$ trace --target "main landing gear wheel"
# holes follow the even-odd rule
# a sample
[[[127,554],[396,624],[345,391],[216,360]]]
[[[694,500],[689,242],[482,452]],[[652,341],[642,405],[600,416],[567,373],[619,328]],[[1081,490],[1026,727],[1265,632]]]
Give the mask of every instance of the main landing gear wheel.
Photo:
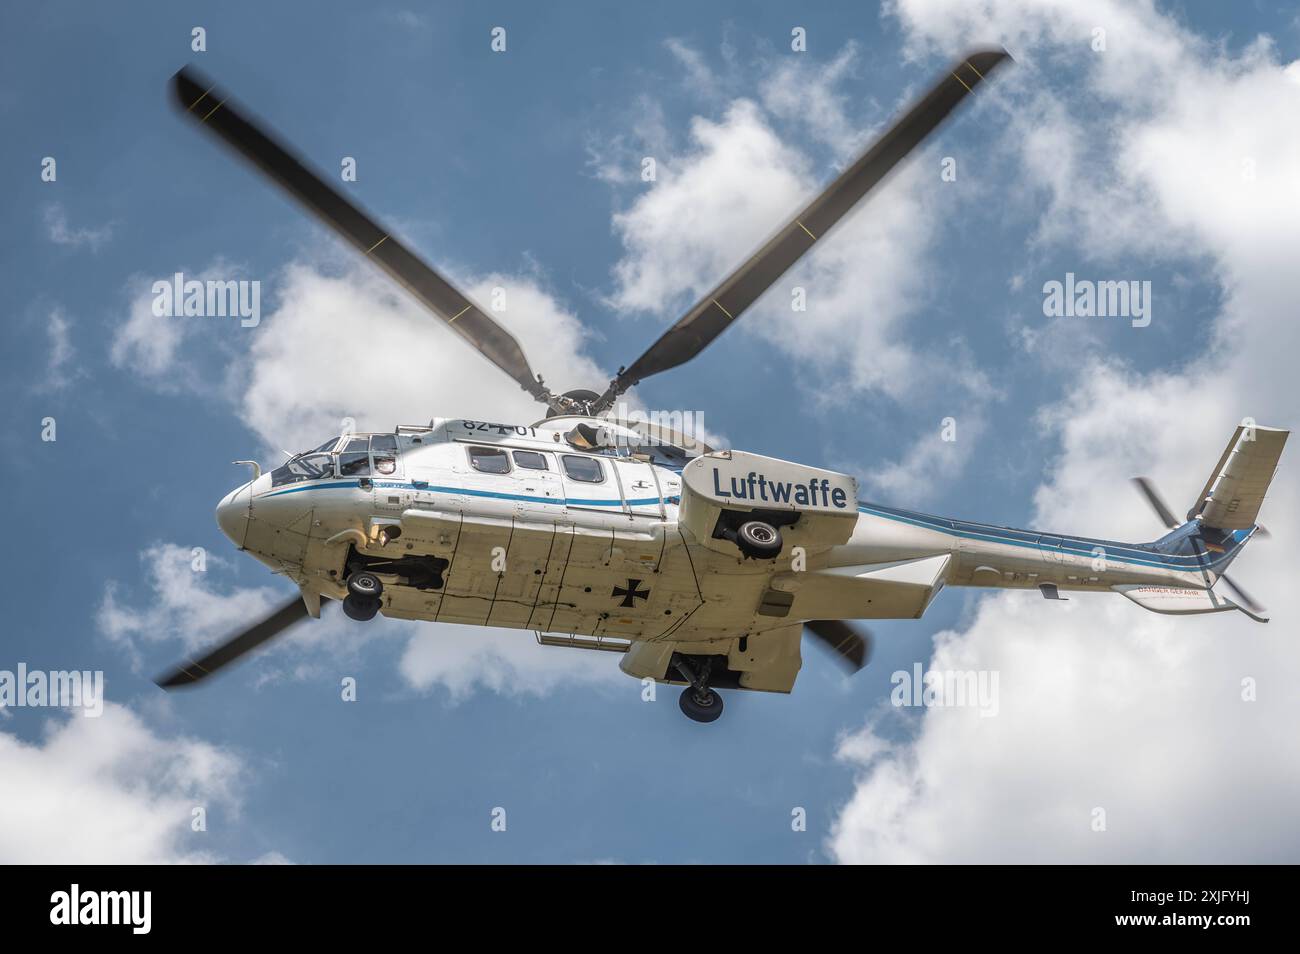
[[[716,720],[721,716],[724,706],[722,697],[715,690],[706,687],[701,691],[692,686],[688,686],[684,689],[679,697],[679,706],[684,714],[694,721],[702,723],[709,723]]]
[[[377,614],[381,604],[379,600],[361,600],[350,594],[343,601],[343,610],[346,616],[357,621],[368,621],[373,619]]]
[[[378,600],[382,594],[383,588],[382,582],[372,573],[365,571],[359,571],[354,573],[347,579],[347,587],[349,594],[363,600]]]
[[[773,526],[763,521],[754,520],[742,523],[736,532],[736,544],[745,556],[757,559],[773,559],[780,555],[783,544],[780,532]]]
[[[364,571],[354,572],[348,579],[347,584],[348,593],[343,602],[343,609],[346,616],[357,621],[368,621],[374,618],[381,606],[382,582],[374,574]]]
[[[679,698],[679,707],[686,716],[696,722],[709,723],[718,719],[723,712],[723,700],[719,694],[708,686],[712,663],[706,657],[696,662],[687,657],[674,655],[674,666],[689,684],[683,691]]]

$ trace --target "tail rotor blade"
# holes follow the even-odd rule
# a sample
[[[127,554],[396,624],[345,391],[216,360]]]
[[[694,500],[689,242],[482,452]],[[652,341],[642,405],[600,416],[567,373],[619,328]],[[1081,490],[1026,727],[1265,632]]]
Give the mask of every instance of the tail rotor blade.
[[[196,684],[270,640],[302,619],[309,617],[306,605],[302,597],[295,597],[292,601],[283,605],[265,618],[216,646],[200,658],[189,662],[154,680],[164,690]],[[327,602],[322,598],[322,606]]]
[[[1131,480],[1145,497],[1152,508],[1168,528],[1172,529],[1181,525],[1155,487],[1152,481],[1145,477],[1135,477]]]
[[[806,630],[838,656],[841,662],[852,672],[860,671],[868,662],[871,654],[871,635],[867,632],[860,633],[843,620],[809,620],[804,623]]]
[[[1267,610],[1255,600],[1226,574],[1220,574],[1219,578],[1232,592],[1237,602],[1257,615],[1263,615]]]

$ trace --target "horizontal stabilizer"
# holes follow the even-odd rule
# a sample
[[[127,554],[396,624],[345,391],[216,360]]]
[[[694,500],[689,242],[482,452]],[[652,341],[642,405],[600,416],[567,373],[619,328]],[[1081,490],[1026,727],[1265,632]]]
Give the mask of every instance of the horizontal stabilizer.
[[[1262,504],[1289,434],[1287,430],[1255,426],[1238,428],[1193,509],[1193,515],[1199,513],[1204,526],[1217,529],[1232,530],[1248,529],[1255,525]]]

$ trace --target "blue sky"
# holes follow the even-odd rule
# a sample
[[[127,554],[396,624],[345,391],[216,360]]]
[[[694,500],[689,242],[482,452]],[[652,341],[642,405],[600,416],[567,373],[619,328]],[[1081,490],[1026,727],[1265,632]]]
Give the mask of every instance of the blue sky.
[[[966,45],[1002,41],[1023,61],[941,133],[809,263],[700,358],[637,389],[646,407],[699,410],[730,446],[856,473],[868,499],[996,522],[1134,539],[1158,535],[1123,479],[1136,468],[1155,473],[1178,500],[1194,492],[1241,414],[1288,427],[1297,410],[1293,387],[1230,386],[1205,414],[1178,396],[1268,349],[1271,307],[1286,298],[1225,212],[1197,211],[1196,176],[1162,163],[1161,143],[1206,126],[1150,83],[1199,58],[1247,132],[1270,125],[1231,107],[1245,79],[1279,83],[1300,49],[1294,10],[1267,5],[1169,4],[1070,11],[1006,1],[981,14],[916,0],[883,13],[870,4],[767,4],[316,6],[47,5],[2,15],[0,93],[5,194],[0,276],[9,295],[2,418],[13,454],[5,592],[10,608],[0,668],[104,669],[112,710],[101,720],[16,708],[0,717],[0,748],[34,804],[56,765],[60,796],[0,819],[0,858],[42,860],[31,833],[48,824],[51,855],[248,861],[799,862],[997,857],[955,805],[920,802],[952,714],[889,708],[890,673],[948,658],[1034,680],[1087,653],[1089,633],[1116,640],[1126,684],[1149,684],[1178,664],[1195,686],[1228,639],[1193,621],[1200,658],[1170,664],[1179,636],[1123,607],[1068,609],[965,591],[946,591],[922,620],[877,622],[873,664],[849,680],[812,645],[791,697],[730,693],[725,719],[706,729],[683,720],[669,688],[651,705],[611,659],[560,661],[525,633],[495,634],[337,620],[286,642],[199,691],[164,698],[148,678],[290,589],[231,548],[211,519],[215,502],[245,476],[228,462],[321,442],[344,414],[377,429],[442,415],[526,420],[541,415],[452,335],[433,327],[278,193],[170,112],[164,84],[187,61],[216,78],[326,171],[355,155],[360,176],[350,193],[477,294],[497,283],[511,289],[517,331],[552,387],[593,386],[636,355],[721,272],[679,262],[736,262]],[[1013,685],[996,731],[976,718],[958,734],[972,761],[941,787],[981,793],[967,808],[993,832],[1016,824],[1006,805],[1037,791],[1045,804],[1073,804],[1026,740],[1037,715]],[[1080,844],[1043,821],[1039,840],[1078,860],[1157,859],[1180,837],[1199,861],[1226,857],[1194,824],[1213,808],[1241,817],[1235,858],[1296,853],[1295,826],[1270,845],[1251,840],[1250,800],[1295,791],[1292,772],[1175,811],[1167,837]],[[254,330],[216,319],[158,328],[138,312],[152,281],[179,271],[261,280],[264,321]],[[1041,285],[1072,271],[1085,278],[1151,280],[1157,297],[1152,325],[1045,318]],[[1125,782],[1140,749],[1073,763],[1139,816],[1188,797],[1176,772],[1161,790],[1137,792]],[[1077,750],[1153,724],[1092,695],[1088,685],[1068,723],[1100,726]],[[990,635],[1027,626],[1065,655],[998,657]],[[1296,657],[1250,632],[1259,668]],[[791,282],[806,282],[814,305],[805,317],[784,305]],[[1122,430],[1114,416],[1139,404],[1157,424]],[[1196,694],[1152,701],[1163,714],[1196,708]],[[1275,733],[1255,724],[1237,728],[1270,755]],[[1089,49],[1091,23],[1108,24],[1109,50]],[[190,806],[209,807],[208,831],[190,832]],[[657,157],[660,181],[639,181],[641,156]],[[939,183],[941,157],[958,158],[958,182]],[[790,52],[790,27],[807,28],[808,52]],[[189,574],[190,548],[206,548],[207,572]],[[340,702],[342,677],[358,679],[359,702]],[[957,419],[956,445],[936,440],[946,416]],[[491,27],[507,28],[507,52],[490,52]],[[208,51],[190,52],[193,26],[206,27]],[[40,181],[43,156],[57,158],[57,182]],[[791,832],[792,808],[807,809],[808,831]],[[980,746],[1004,772],[979,775]],[[57,419],[57,441],[39,440],[44,417]],[[507,832],[489,829],[496,806],[507,809]],[[1033,857],[1011,837],[1004,857]],[[1285,189],[1264,206],[1293,208]]]

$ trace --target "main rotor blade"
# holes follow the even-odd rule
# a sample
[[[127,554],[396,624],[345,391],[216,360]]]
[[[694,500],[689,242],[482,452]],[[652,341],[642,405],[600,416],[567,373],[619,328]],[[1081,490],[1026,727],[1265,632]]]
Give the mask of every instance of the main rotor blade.
[[[181,112],[196,123],[213,132],[392,277],[424,305],[537,399],[545,401],[545,389],[536,379],[516,339],[424,261],[309,168],[270,133],[241,110],[228,95],[188,66],[173,76],[173,90]]]
[[[1146,498],[1152,508],[1168,528],[1173,529],[1181,525],[1155,487],[1152,481],[1145,477],[1133,477],[1132,481]]]
[[[687,313],[617,377],[597,404],[597,411],[612,405],[617,396],[647,377],[687,362],[712,342],[815,244],[820,240],[999,65],[1010,56],[1003,49],[975,51],[953,67],[924,96],[808,206],[783,226],[772,238]]]
[[[857,672],[865,666],[870,657],[871,646],[869,633],[861,634],[843,620],[809,620],[804,623],[804,628],[837,655],[842,663],[852,672]]]
[[[1226,574],[1219,574],[1219,578],[1233,593],[1239,603],[1257,615],[1263,615],[1267,610],[1255,600]]]
[[[276,636],[300,620],[309,616],[303,597],[298,596],[262,620],[215,647],[198,660],[192,661],[155,680],[156,684],[165,690],[190,685],[202,680]],[[322,607],[328,602],[322,598]]]

